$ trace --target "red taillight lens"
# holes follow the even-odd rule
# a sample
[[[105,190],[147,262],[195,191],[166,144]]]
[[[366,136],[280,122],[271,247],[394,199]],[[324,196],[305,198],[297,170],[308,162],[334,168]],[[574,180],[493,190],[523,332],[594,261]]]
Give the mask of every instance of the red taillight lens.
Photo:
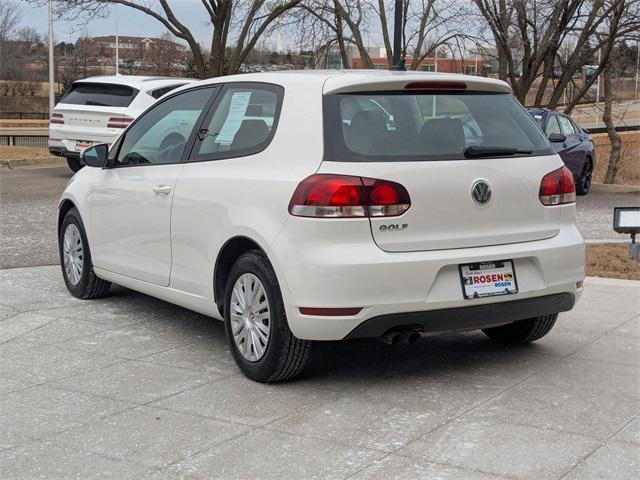
[[[546,206],[551,206],[571,203],[575,202],[576,196],[575,184],[572,172],[565,166],[561,168],[551,172],[544,176],[541,182],[539,193],[539,197],[542,204]]]
[[[128,116],[118,116],[116,117],[110,117],[108,120],[107,128],[126,128],[134,119]]]
[[[302,181],[298,186],[292,197],[289,207],[289,212],[294,216],[337,218],[396,216],[403,214],[410,206],[410,199],[407,191],[402,185],[390,181],[352,176],[325,174],[315,174]]]
[[[57,113],[52,113],[50,117],[50,124],[65,124],[63,114]]]

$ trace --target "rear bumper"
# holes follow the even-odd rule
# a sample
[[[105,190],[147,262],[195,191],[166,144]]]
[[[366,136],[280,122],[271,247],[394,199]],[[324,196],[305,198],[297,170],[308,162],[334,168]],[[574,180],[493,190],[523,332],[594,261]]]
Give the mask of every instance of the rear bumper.
[[[545,296],[497,303],[427,311],[383,315],[371,318],[361,323],[344,338],[348,339],[382,336],[388,330],[398,327],[409,328],[427,333],[485,328],[544,315],[559,313],[571,310],[575,302],[575,295],[571,293],[561,293]]]
[[[501,323],[569,310],[581,295],[582,289],[576,285],[585,278],[584,264],[585,256],[584,241],[574,224],[563,225],[558,234],[549,239],[500,245],[442,250],[393,253],[383,251],[370,240],[362,241],[371,235],[368,221],[340,222],[340,242],[320,230],[334,221],[320,222],[297,218],[289,222],[271,245],[271,260],[279,280],[290,328],[298,338],[312,340],[338,340],[363,336],[377,336],[385,328],[416,323],[430,331],[445,331],[463,328],[480,328],[494,323],[493,314],[499,311],[496,322]],[[513,259],[519,291],[512,295],[464,300],[458,265],[499,259]],[[358,314],[350,316],[315,316],[301,313],[300,308],[362,308]]]

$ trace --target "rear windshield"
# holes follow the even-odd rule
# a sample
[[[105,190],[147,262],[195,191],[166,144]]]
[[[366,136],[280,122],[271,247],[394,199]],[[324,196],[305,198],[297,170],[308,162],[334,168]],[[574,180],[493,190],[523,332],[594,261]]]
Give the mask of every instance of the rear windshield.
[[[83,82],[74,84],[69,92],[60,101],[60,103],[68,104],[94,106],[121,107],[128,107],[140,90],[125,85],[121,85],[104,83],[89,83]]]
[[[553,154],[547,139],[530,116],[511,94],[472,92],[443,92],[439,93],[407,92],[367,92],[363,93],[337,94],[325,96],[324,103],[325,159],[333,161],[398,161],[449,160],[509,156],[517,157]]]

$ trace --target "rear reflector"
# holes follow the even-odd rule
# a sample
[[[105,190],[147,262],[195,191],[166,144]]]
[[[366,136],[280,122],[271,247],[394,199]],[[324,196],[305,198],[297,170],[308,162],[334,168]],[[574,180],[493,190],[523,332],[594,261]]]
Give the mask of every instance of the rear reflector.
[[[539,198],[542,204],[546,206],[552,206],[566,204],[575,202],[576,196],[575,184],[572,172],[565,166],[549,173],[542,178],[539,193]]]
[[[126,128],[134,119],[128,116],[119,116],[117,117],[110,117],[108,121],[107,128]]]
[[[354,176],[326,174],[314,174],[302,181],[295,190],[289,205],[289,213],[295,216],[329,218],[380,217],[399,216],[408,210],[411,204],[408,192],[402,185],[390,181]]]
[[[57,113],[52,113],[50,117],[50,124],[65,124],[63,114]]]
[[[351,308],[319,308],[303,307],[299,307],[300,312],[305,315],[322,316],[350,316],[357,315],[362,309],[361,307]]]
[[[576,283],[576,288],[578,289],[583,288],[584,282],[585,281],[579,281],[577,282]]]
[[[405,89],[428,90],[465,90],[467,87],[466,83],[462,82],[450,81],[420,81],[418,82],[414,82],[408,83],[405,87]]]

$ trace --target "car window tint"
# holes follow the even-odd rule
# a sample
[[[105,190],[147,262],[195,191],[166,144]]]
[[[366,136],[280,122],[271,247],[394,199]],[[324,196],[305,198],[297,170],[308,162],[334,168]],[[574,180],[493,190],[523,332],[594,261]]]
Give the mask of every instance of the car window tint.
[[[551,115],[548,121],[546,131],[547,135],[554,133],[558,134],[562,134],[560,127],[558,123],[558,116],[556,115]]]
[[[275,130],[279,113],[282,96],[282,87],[267,85],[248,86],[244,85],[232,86],[231,84],[225,88],[213,114],[205,126],[206,132],[200,139],[192,159],[199,160],[246,155],[259,152],[267,146]]]
[[[512,95],[480,92],[451,93],[447,92],[362,92],[356,93],[326,95],[325,100],[324,130],[325,146],[325,159],[332,161],[407,161],[464,159],[466,149],[472,145],[493,148],[512,148],[524,152],[520,156],[549,154],[548,141],[533,120]]]
[[[139,92],[137,89],[124,85],[105,83],[96,83],[82,82],[73,84],[70,90],[60,101],[60,103],[67,104],[94,106],[123,107],[128,107]]]
[[[186,143],[198,119],[208,102],[212,92],[213,88],[202,88],[182,93],[163,101],[147,112],[134,123],[126,133],[118,154],[116,165],[136,165],[173,163],[181,161]]]
[[[558,116],[558,118],[560,125],[561,130],[563,135],[567,136],[572,135],[575,133],[573,126],[569,118],[564,116]]]

